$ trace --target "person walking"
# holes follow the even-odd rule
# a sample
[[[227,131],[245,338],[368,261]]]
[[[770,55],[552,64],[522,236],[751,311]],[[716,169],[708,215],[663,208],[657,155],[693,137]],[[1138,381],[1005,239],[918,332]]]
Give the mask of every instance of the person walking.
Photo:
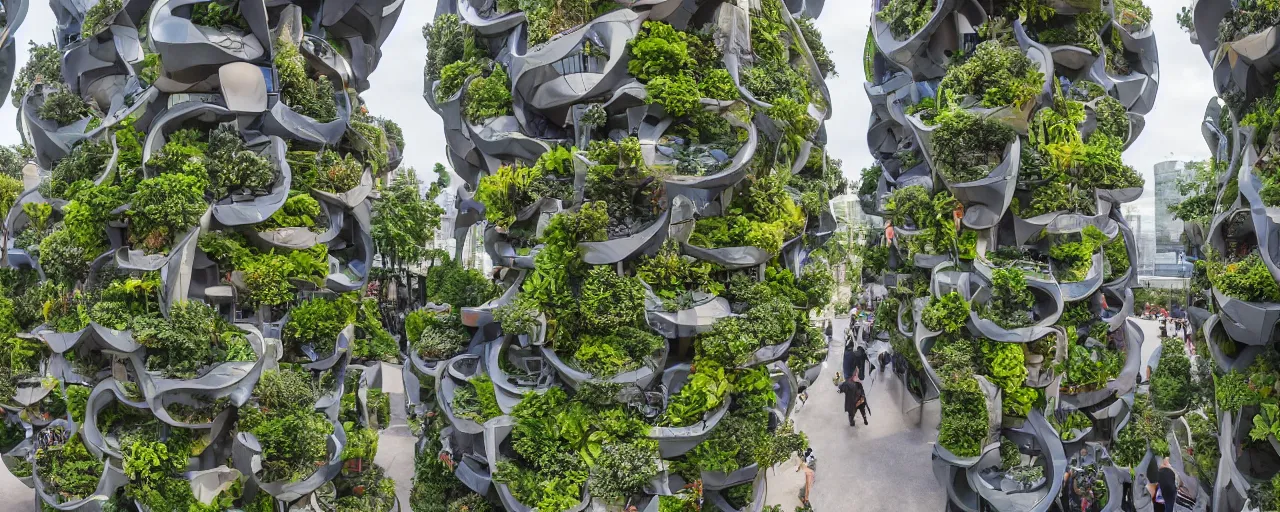
[[[864,347],[857,345],[850,341],[846,344],[843,362],[843,375],[850,377],[857,376],[859,380],[865,378],[867,374],[867,367],[868,357]]]
[[[864,421],[864,425],[868,425],[867,414],[870,408],[867,404],[865,391],[861,381],[856,375],[850,375],[848,379],[839,385],[838,392],[844,394],[844,409],[848,416],[850,426],[856,426],[856,421],[855,414],[861,412]]]

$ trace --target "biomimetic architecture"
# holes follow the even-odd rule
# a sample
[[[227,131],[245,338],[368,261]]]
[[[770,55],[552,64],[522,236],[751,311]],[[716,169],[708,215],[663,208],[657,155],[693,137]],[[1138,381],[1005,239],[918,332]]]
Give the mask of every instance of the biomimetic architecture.
[[[1104,510],[1118,510],[1129,480],[1138,510],[1150,510],[1147,488],[1165,454],[1180,471],[1188,436],[1174,437],[1169,418],[1189,408],[1137,386],[1155,363],[1141,360],[1142,331],[1132,319],[1135,240],[1119,209],[1142,194],[1143,178],[1121,160],[1121,152],[1138,137],[1156,95],[1160,76],[1150,10],[1138,0],[990,2],[892,0],[877,3],[867,44],[865,86],[873,107],[867,142],[878,164],[864,171],[858,193],[865,211],[886,218],[888,228],[866,257],[868,274],[892,289],[877,309],[875,330],[899,354],[895,389],[911,419],[939,429],[932,467],[952,510],[1044,511],[1056,508],[1065,485]],[[1184,354],[1182,377],[1189,378]]]
[[[823,2],[788,1],[578,0],[557,3],[444,1],[424,31],[428,44],[424,98],[444,121],[449,162],[462,183],[457,192],[459,241],[478,226],[501,288],[470,303],[430,303],[406,316],[406,394],[422,427],[413,502],[448,504],[450,510],[585,510],[589,505],[614,510],[763,510],[764,471],[806,445],[787,420],[799,385],[815,380],[827,346],[811,315],[827,303],[833,284],[824,246],[836,226],[827,202],[844,189],[838,162],[826,154],[823,124],[832,109],[823,77],[835,71],[813,21]]]
[[[0,453],[7,468],[34,489],[37,510],[154,511],[399,510],[392,482],[372,462],[380,429],[389,425],[388,397],[380,392],[379,361],[399,359],[395,338],[383,325],[381,302],[364,294],[374,271],[378,186],[398,169],[403,142],[395,123],[367,115],[360,96],[379,60],[381,45],[404,4],[393,0],[317,1],[134,0],[50,1],[57,20],[53,43],[29,46],[30,59],[14,78],[14,28],[35,2],[6,0],[0,66],[17,112],[22,145],[0,149],[0,201],[4,208],[0,354]]]
[[[1276,109],[1276,58],[1280,51],[1269,39],[1280,24],[1280,6],[1200,0],[1184,10],[1179,21],[1204,52],[1218,96],[1208,103],[1201,129],[1213,158],[1195,166],[1195,180],[1177,215],[1184,221],[1188,254],[1197,257],[1190,312],[1201,339],[1198,352],[1205,361],[1198,384],[1206,389],[1194,412],[1183,417],[1196,444],[1195,462],[1202,466],[1215,511],[1280,510],[1276,489],[1280,460],[1276,440],[1280,425],[1274,386],[1280,366],[1274,339],[1280,293],[1276,246],[1277,183],[1272,159],[1277,146],[1271,119]]]

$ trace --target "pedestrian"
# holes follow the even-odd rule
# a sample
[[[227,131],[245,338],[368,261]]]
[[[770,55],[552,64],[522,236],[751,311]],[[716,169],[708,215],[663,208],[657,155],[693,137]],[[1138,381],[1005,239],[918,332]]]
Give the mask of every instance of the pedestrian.
[[[868,373],[867,367],[869,360],[865,347],[862,345],[858,345],[855,357],[855,368],[858,372],[857,374],[860,381],[867,377]]]
[[[811,510],[810,497],[816,476],[816,459],[812,452],[812,448],[807,448],[800,458],[801,459],[796,471],[798,472],[803,471],[805,475],[805,484],[799,495],[799,497],[802,507],[797,510]]]
[[[865,349],[859,345],[847,344],[845,350],[843,362],[843,367],[844,375],[851,377],[857,376],[860,381],[867,376],[867,366],[868,358]]]
[[[888,349],[880,352],[878,356],[879,364],[879,370],[883,373],[888,367],[891,358]]]
[[[1156,480],[1147,484],[1147,489],[1152,498],[1155,512],[1181,512],[1195,510],[1198,485],[1193,479],[1185,478],[1179,472],[1172,468],[1168,456],[1162,459]]]
[[[864,421],[864,425],[868,425],[867,414],[870,410],[866,400],[865,390],[861,382],[856,375],[851,375],[846,381],[840,384],[837,391],[845,395],[844,402],[844,409],[848,416],[850,426],[856,426],[855,414],[861,412]]]
[[[833,322],[827,320],[824,331],[828,344],[832,341],[833,331]]]

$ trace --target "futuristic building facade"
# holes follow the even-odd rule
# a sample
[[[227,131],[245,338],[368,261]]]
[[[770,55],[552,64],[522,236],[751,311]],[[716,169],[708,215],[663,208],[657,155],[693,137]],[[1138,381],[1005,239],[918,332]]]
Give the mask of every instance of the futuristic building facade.
[[[34,490],[36,510],[153,511],[399,510],[392,481],[372,464],[379,431],[390,423],[388,397],[380,392],[379,360],[395,360],[399,352],[374,299],[364,297],[376,254],[371,232],[375,182],[398,169],[403,141],[394,123],[367,115],[360,98],[404,2],[392,0],[313,1],[247,0],[52,0],[57,24],[54,44],[32,46],[30,60],[12,81],[23,145],[5,155],[0,197],[5,210],[0,384],[0,453],[7,468]],[[6,0],[0,67],[5,92],[15,72],[12,34],[31,0]]]
[[[911,420],[940,428],[933,456],[933,472],[946,491],[949,510],[1057,511],[1066,485],[1074,487],[1073,499],[1102,505],[1102,510],[1119,510],[1128,488],[1136,510],[1152,510],[1146,483],[1154,481],[1161,451],[1173,451],[1172,465],[1183,470],[1180,447],[1167,418],[1166,401],[1156,401],[1136,384],[1155,363],[1141,360],[1142,330],[1129,318],[1136,281],[1134,237],[1119,209],[1142,195],[1142,176],[1121,161],[1121,152],[1139,136],[1158,89],[1160,76],[1150,10],[1137,1],[963,2],[877,1],[867,45],[866,91],[873,107],[867,143],[878,164],[864,172],[858,192],[866,212],[885,217],[889,224],[864,259],[868,274],[892,289],[877,311],[875,331],[893,345],[900,381],[893,386]],[[1147,449],[1148,439],[1164,448]]]
[[[1280,372],[1276,359],[1275,329],[1280,299],[1280,268],[1276,264],[1276,202],[1272,160],[1276,148],[1273,130],[1258,115],[1275,111],[1276,75],[1275,62],[1280,50],[1271,39],[1280,23],[1280,10],[1273,6],[1236,5],[1232,1],[1194,1],[1182,24],[1209,62],[1218,97],[1210,100],[1200,129],[1213,156],[1194,196],[1182,203],[1191,206],[1180,213],[1190,253],[1203,254],[1207,261],[1197,264],[1192,284],[1195,294],[1191,314],[1206,342],[1204,350],[1210,358],[1214,393],[1206,398],[1202,415],[1210,420],[1201,430],[1206,437],[1216,436],[1217,445],[1207,463],[1216,463],[1216,477],[1212,485],[1214,511],[1277,510],[1276,487],[1280,461],[1272,429],[1276,400],[1269,386]]]
[[[478,222],[505,292],[482,305],[430,304],[406,318],[408,354],[405,388],[413,414],[424,419],[413,501],[487,510],[493,502],[510,511],[607,509],[612,510],[762,510],[765,471],[805,445],[787,420],[799,385],[815,380],[827,348],[809,312],[826,304],[833,283],[821,249],[836,226],[827,203],[844,189],[838,162],[825,154],[823,121],[830,117],[830,95],[822,79],[833,67],[813,22],[823,2],[654,0],[558,2],[551,8],[527,2],[440,1],[436,19],[423,30],[428,42],[425,99],[444,120],[450,163],[465,185],[459,191],[458,237]]]

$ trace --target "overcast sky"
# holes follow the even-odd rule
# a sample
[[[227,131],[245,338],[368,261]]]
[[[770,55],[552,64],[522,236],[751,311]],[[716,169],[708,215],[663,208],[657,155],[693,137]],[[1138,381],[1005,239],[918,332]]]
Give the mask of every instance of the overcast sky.
[[[1154,109],[1147,117],[1147,129],[1125,154],[1125,161],[1147,176],[1148,191],[1140,204],[1152,202],[1152,169],[1155,163],[1171,159],[1202,159],[1210,156],[1198,129],[1206,102],[1214,95],[1208,64],[1175,21],[1175,13],[1187,2],[1183,0],[1146,0],[1154,12],[1161,67],[1161,85]],[[435,12],[435,1],[407,2],[397,25],[383,48],[384,55],[378,69],[371,77],[372,88],[363,94],[373,114],[391,118],[403,127],[407,146],[404,165],[416,167],[424,180],[433,179],[430,170],[435,162],[446,162],[441,119],[422,100],[425,45],[420,28]],[[818,23],[841,76],[827,80],[834,102],[834,115],[827,125],[830,152],[844,162],[844,174],[855,181],[863,168],[872,164],[865,137],[870,108],[863,88],[862,51],[866,37],[871,1],[828,1]],[[47,42],[52,40],[53,15],[44,1],[33,0],[26,20],[17,34],[19,61],[25,61],[27,41]],[[14,144],[20,140],[14,124],[16,111],[7,100],[0,111],[0,144]]]

